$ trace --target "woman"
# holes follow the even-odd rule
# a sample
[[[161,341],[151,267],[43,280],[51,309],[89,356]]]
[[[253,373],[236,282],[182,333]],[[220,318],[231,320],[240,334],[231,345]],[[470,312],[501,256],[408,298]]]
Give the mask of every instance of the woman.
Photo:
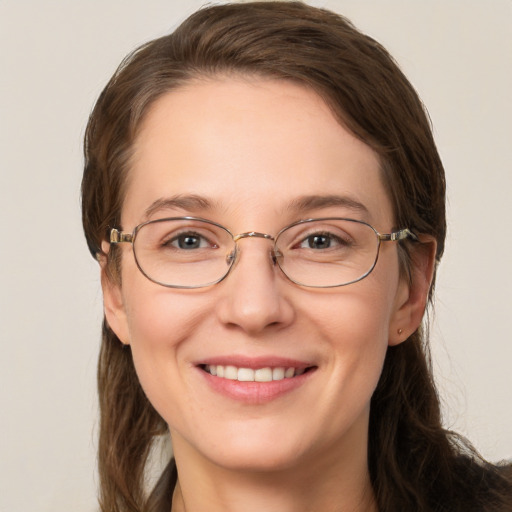
[[[207,8],[191,16],[174,33],[145,45],[125,60],[99,98],[86,131],[83,191],[83,221],[89,248],[101,264],[106,318],[98,374],[101,414],[99,457],[102,511],[214,511],[218,510],[427,511],[512,510],[512,486],[509,468],[486,464],[464,441],[441,427],[439,404],[429,365],[427,337],[421,326],[427,301],[431,298],[436,266],[443,252],[446,225],[444,173],[420,99],[385,50],[340,16],[296,2],[258,2]],[[156,440],[171,433],[174,457],[147,499],[145,485],[149,453]]]

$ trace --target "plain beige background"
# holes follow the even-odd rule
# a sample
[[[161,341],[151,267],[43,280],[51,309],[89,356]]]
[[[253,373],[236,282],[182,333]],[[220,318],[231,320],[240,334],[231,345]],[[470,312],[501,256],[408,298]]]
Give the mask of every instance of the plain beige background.
[[[0,0],[0,207],[1,243],[0,328],[0,512],[55,511],[89,512],[95,510],[95,445],[96,429],[95,370],[101,319],[101,299],[97,268],[87,250],[81,231],[79,201],[82,158],[81,145],[85,123],[93,102],[123,56],[140,43],[167,32],[204,2],[200,0],[97,0],[72,2],[64,0]],[[509,325],[512,314],[511,158],[512,132],[512,2],[508,0],[401,0],[335,0],[310,2],[343,13],[386,46],[397,59],[427,104],[447,171],[450,227],[446,256],[440,270],[433,338],[435,366],[445,405],[446,424],[468,435],[484,455],[494,460],[512,456],[511,360],[512,338]]]

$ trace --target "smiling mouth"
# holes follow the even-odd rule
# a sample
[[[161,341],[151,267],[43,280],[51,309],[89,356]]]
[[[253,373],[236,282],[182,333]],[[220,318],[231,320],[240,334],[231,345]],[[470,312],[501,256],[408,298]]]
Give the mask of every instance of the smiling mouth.
[[[213,376],[224,379],[231,380],[235,380],[241,382],[269,382],[282,380],[297,377],[313,369],[314,367],[297,368],[295,367],[266,367],[254,369],[250,368],[238,367],[230,365],[207,365],[200,365],[203,370]]]

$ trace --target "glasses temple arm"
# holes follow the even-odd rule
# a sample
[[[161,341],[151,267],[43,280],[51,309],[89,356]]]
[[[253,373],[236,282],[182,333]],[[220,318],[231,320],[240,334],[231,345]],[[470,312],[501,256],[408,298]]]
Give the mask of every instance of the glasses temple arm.
[[[113,244],[126,242],[131,243],[133,242],[133,234],[131,233],[123,232],[117,229],[113,228],[110,233],[110,243],[114,243]]]
[[[415,241],[419,241],[419,239],[412,231],[407,228],[387,234],[379,234],[380,241],[397,241],[404,240],[409,238]]]

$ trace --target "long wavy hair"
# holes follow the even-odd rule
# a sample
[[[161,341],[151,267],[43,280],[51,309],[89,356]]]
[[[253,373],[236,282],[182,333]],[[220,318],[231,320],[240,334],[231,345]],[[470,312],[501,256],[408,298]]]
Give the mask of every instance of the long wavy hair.
[[[85,165],[82,188],[83,225],[89,249],[96,258],[107,258],[107,279],[119,280],[119,255],[114,246],[104,255],[100,244],[108,238],[108,229],[119,225],[126,177],[129,171],[131,151],[141,123],[150,106],[164,94],[198,78],[235,75],[258,76],[292,81],[315,91],[325,101],[340,122],[380,156],[382,176],[394,210],[395,226],[407,226],[416,232],[431,235],[437,240],[437,261],[443,253],[446,229],[444,171],[433,138],[429,119],[419,97],[387,51],[374,40],[358,31],[346,18],[299,2],[255,2],[207,7],[193,14],[173,33],[143,45],[125,59],[102,92],[89,119],[85,137]],[[379,512],[415,511],[512,511],[510,466],[494,466],[482,460],[465,440],[442,428],[439,399],[433,380],[426,330],[419,328],[406,342],[388,349],[383,371],[371,403],[369,434],[369,470]],[[149,402],[138,381],[130,353],[104,321],[98,368],[98,384],[100,411],[99,453],[100,505],[103,512],[144,512],[169,510],[177,471],[172,460],[151,492],[146,487],[148,458],[155,441],[169,429]],[[407,268],[409,256],[406,245],[400,251],[403,270]]]

